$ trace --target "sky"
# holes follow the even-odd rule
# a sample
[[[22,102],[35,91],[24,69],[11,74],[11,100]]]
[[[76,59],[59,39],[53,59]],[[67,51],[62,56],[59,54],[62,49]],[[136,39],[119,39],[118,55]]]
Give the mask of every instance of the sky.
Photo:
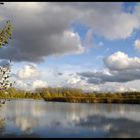
[[[12,59],[12,80],[17,82],[13,85],[17,88],[28,90],[32,90],[43,87],[70,87],[79,88],[88,91],[106,92],[127,91],[140,91],[140,15],[140,6],[139,2],[58,2],[5,2],[5,4],[0,7],[0,28],[2,28],[7,20],[11,20],[14,28],[13,30],[12,39],[7,46],[0,49],[0,61]]]

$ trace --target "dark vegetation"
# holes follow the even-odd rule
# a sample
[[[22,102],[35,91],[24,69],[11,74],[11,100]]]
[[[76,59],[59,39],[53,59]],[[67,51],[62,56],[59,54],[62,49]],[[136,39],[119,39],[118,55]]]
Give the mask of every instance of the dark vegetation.
[[[140,104],[140,92],[132,92],[114,93],[102,93],[90,92],[90,93],[82,91],[83,90],[72,88],[55,88],[47,87],[49,88],[37,89],[33,92],[28,91],[18,90],[14,88],[11,88],[6,91],[0,91],[0,99],[35,99],[49,101],[65,102],[84,103],[127,103],[136,104]]]

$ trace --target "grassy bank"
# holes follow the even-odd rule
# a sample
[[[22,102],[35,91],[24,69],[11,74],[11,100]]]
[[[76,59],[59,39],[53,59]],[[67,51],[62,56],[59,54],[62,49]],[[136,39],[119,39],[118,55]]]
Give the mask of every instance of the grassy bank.
[[[3,91],[0,91],[0,98],[3,99],[35,99],[49,101],[65,102],[78,103],[121,103],[140,104],[140,92],[132,92],[114,93],[93,93],[95,92],[90,93],[86,93],[79,89],[69,88],[50,88],[38,89],[34,92],[29,92],[21,90],[18,90],[14,88],[10,88],[7,92],[7,93]]]

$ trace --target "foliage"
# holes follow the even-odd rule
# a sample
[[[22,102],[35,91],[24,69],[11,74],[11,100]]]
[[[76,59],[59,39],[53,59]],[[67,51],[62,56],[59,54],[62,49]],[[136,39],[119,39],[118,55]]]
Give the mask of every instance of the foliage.
[[[0,29],[0,47],[2,47],[8,44],[9,43],[9,39],[11,39],[11,38],[13,27],[10,21],[7,21],[5,26],[3,27],[5,28]]]
[[[12,86],[12,84],[9,79],[10,75],[10,70],[11,72],[9,64],[9,63],[2,66],[0,66],[0,90],[5,90]]]
[[[9,63],[6,63],[2,66],[0,66],[0,90],[7,90],[10,86],[11,88],[12,84],[9,79],[11,70],[10,68],[10,64]],[[9,43],[9,39],[11,39],[11,38],[13,27],[10,21],[7,21],[5,25],[2,29],[0,27],[0,48],[7,45]],[[5,4],[1,2],[0,5],[3,4]]]
[[[114,93],[86,93],[83,91],[79,89],[71,88],[52,88],[50,87],[46,88],[38,89],[34,92],[21,90],[18,90],[14,88],[9,88],[6,95],[5,91],[0,91],[0,98],[11,99],[33,99],[49,101],[65,102],[82,103],[125,103],[140,104],[140,92],[132,92]]]

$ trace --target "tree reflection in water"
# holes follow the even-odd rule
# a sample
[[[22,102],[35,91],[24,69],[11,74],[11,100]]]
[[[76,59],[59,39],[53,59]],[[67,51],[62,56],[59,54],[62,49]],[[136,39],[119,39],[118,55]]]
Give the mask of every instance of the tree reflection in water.
[[[0,134],[2,134],[5,130],[5,118],[2,117],[0,113]],[[2,106],[0,103],[0,110]]]
[[[13,100],[2,105],[0,109],[1,118],[5,118],[4,124],[2,128],[7,128],[2,130],[5,132],[0,131],[0,137],[58,137],[140,137],[140,109],[139,105],[112,104],[92,104],[60,103],[56,103],[39,101],[27,100]]]
[[[85,119],[80,119],[76,124],[76,126],[81,127],[87,128],[91,128],[95,131],[93,132],[105,132],[104,135],[104,137],[135,137],[137,138],[140,137],[140,122],[135,122],[135,121],[124,118],[108,118],[104,116],[98,115],[90,115]]]

